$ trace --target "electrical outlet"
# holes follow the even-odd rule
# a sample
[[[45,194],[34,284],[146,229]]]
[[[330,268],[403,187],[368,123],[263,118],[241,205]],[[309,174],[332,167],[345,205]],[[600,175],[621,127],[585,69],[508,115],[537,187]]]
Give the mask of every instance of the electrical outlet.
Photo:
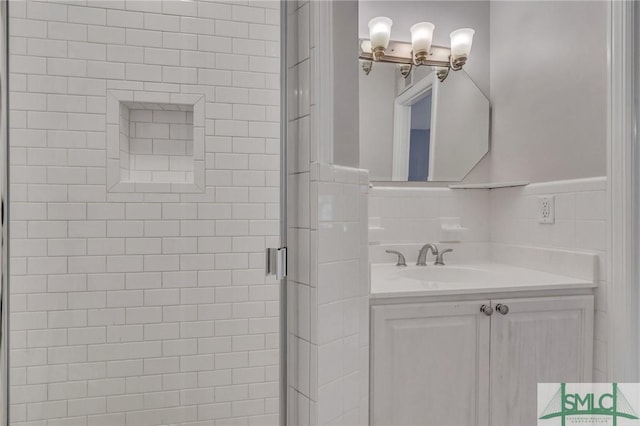
[[[555,220],[555,204],[553,196],[544,196],[538,198],[538,222],[542,224],[553,224]]]

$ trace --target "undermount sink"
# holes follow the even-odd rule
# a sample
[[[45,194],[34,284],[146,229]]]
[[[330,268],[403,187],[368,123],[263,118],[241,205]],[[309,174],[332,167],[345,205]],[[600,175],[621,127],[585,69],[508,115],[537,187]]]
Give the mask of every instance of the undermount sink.
[[[469,283],[481,281],[485,281],[490,272],[482,269],[470,267],[446,266],[428,266],[426,267],[412,268],[398,271],[398,275],[407,278],[429,282]]]

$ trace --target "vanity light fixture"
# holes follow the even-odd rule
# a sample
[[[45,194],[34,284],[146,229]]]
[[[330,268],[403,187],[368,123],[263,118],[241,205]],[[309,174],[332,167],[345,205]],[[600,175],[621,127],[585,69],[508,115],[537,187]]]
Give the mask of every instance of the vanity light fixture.
[[[463,68],[470,53],[474,34],[474,30],[470,28],[462,28],[454,31],[450,34],[451,48],[433,45],[432,43],[435,26],[429,22],[418,22],[410,28],[411,38],[411,43],[394,41],[390,39],[392,20],[386,17],[377,17],[369,20],[369,40],[360,40],[360,52],[359,57],[363,62],[363,71],[368,75],[372,68],[374,62],[382,62],[398,64],[402,75],[406,78],[412,70],[413,66],[432,66],[441,82],[445,80],[451,70],[457,71]]]

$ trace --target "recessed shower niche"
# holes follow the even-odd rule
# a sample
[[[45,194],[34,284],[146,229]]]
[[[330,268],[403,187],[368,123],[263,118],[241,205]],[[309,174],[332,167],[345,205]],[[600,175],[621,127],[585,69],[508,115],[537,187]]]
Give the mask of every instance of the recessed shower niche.
[[[113,192],[200,192],[204,190],[204,97],[199,95],[185,95],[144,92],[129,92],[111,91],[108,96],[107,127],[107,150],[108,154],[107,177],[109,190]]]

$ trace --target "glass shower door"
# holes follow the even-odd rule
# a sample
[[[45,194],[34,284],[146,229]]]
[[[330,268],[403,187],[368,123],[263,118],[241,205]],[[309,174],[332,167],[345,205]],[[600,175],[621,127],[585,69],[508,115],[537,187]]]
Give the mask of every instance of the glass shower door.
[[[9,75],[11,228],[10,283],[10,344],[8,393],[11,425],[246,425],[276,425],[280,416],[280,324],[281,284],[275,277],[265,277],[265,248],[281,246],[281,217],[280,78],[280,3],[186,0],[57,2],[20,0],[8,4],[11,71]]]

